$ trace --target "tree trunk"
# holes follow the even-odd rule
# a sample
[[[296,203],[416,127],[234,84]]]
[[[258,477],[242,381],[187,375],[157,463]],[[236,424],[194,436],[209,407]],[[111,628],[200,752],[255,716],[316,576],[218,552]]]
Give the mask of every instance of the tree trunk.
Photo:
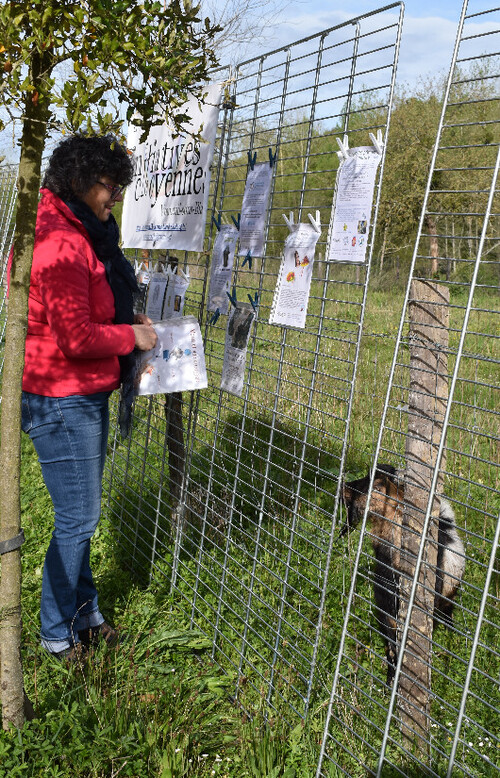
[[[433,620],[438,528],[440,502],[438,498],[434,499],[427,536],[423,539],[423,527],[438,448],[443,431],[443,421],[448,399],[448,380],[447,354],[449,331],[449,289],[440,285],[414,281],[411,290],[410,315],[410,382],[408,435],[406,443],[406,464],[400,567],[401,573],[398,621],[398,643],[401,644],[401,631],[408,613],[408,603],[415,573],[415,564],[421,543],[425,544],[413,608],[410,614],[409,630],[404,652],[398,690],[398,706],[403,734],[407,742],[415,745],[417,751],[426,752],[430,734],[431,668]]]
[[[21,439],[21,391],[28,312],[28,298],[40,180],[41,163],[49,109],[38,105],[36,91],[27,95],[20,156],[14,249],[11,271],[2,387],[0,461],[0,541],[5,541],[18,536],[21,526],[20,489]],[[21,636],[21,554],[19,548],[1,556],[0,599],[0,643],[2,647],[0,674],[0,692],[2,711],[2,725],[5,730],[12,724],[19,729],[24,724],[24,693],[20,650]],[[43,64],[35,52],[32,59],[32,83],[36,86]]]

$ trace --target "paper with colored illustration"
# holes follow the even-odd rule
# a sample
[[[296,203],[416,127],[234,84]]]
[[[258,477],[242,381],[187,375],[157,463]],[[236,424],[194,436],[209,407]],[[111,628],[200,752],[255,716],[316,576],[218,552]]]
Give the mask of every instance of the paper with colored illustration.
[[[328,241],[327,259],[331,261],[364,263],[366,255],[377,170],[381,160],[381,154],[372,146],[354,148],[347,151],[347,157],[341,164],[338,171]]]
[[[320,235],[310,224],[301,223],[293,227],[285,242],[285,246],[270,314],[269,323],[298,328],[305,328],[312,276],[312,271],[316,244]]]
[[[156,323],[154,328],[158,336],[158,342],[154,349],[143,354],[139,366],[135,392],[139,395],[151,395],[155,394],[187,391],[206,388],[208,386],[203,343],[198,322],[194,316],[173,318]]]

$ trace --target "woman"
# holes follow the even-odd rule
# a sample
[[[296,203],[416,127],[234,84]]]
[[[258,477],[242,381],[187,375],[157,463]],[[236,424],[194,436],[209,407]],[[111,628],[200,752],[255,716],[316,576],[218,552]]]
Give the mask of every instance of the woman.
[[[70,661],[85,655],[87,647],[101,636],[109,645],[117,641],[117,633],[107,624],[98,607],[98,597],[89,563],[90,541],[99,521],[103,472],[109,423],[108,397],[124,380],[129,386],[133,348],[148,350],[156,344],[156,334],[147,316],[133,316],[133,296],[137,289],[133,270],[118,247],[119,231],[111,211],[132,179],[132,161],[113,136],[91,137],[76,135],[62,141],[51,156],[44,180],[38,212],[29,300],[28,328],[23,383],[23,429],[31,438],[37,452],[45,482],[54,505],[55,526],[45,559],[42,582],[41,615],[41,639],[43,647],[58,658]]]

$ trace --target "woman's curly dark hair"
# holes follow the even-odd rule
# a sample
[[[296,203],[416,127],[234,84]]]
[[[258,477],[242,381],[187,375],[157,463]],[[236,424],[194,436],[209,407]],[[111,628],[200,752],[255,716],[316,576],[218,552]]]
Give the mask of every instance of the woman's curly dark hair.
[[[71,199],[76,195],[80,197],[86,194],[94,184],[104,176],[109,177],[116,185],[127,185],[131,183],[133,175],[133,162],[127,151],[112,134],[100,137],[75,134],[63,140],[54,150],[49,160],[42,185],[63,199]]]

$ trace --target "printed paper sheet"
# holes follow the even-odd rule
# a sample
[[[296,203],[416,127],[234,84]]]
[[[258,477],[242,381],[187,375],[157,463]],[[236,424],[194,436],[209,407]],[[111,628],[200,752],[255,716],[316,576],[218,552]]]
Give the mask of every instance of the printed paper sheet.
[[[191,315],[159,322],[153,326],[159,338],[154,349],[143,354],[139,370],[136,390],[138,395],[149,395],[161,393],[179,392],[206,388],[208,386],[203,345],[200,328],[197,319]]]
[[[222,375],[221,388],[234,395],[241,396],[243,390],[247,348],[252,324],[255,317],[254,309],[250,304],[238,302],[237,306],[231,308],[226,332],[224,357]]]
[[[240,217],[240,233],[239,256],[246,256],[249,250],[252,257],[262,257],[264,252],[264,237],[268,204],[272,178],[272,167],[267,163],[256,163],[253,169],[249,170],[246,181]]]
[[[358,147],[348,150],[348,158],[343,161],[338,171],[328,244],[327,257],[329,261],[361,263],[365,262],[377,169],[382,157],[372,145],[365,147]]]
[[[235,248],[239,233],[237,229],[231,225],[222,225],[217,234],[212,253],[211,271],[210,280],[208,304],[208,311],[214,311],[218,309],[221,314],[227,314],[229,303],[227,292],[230,292],[232,272],[234,261]]]
[[[287,237],[270,315],[269,323],[298,328],[304,328],[306,320],[316,243],[320,235],[310,224],[297,224]]]

